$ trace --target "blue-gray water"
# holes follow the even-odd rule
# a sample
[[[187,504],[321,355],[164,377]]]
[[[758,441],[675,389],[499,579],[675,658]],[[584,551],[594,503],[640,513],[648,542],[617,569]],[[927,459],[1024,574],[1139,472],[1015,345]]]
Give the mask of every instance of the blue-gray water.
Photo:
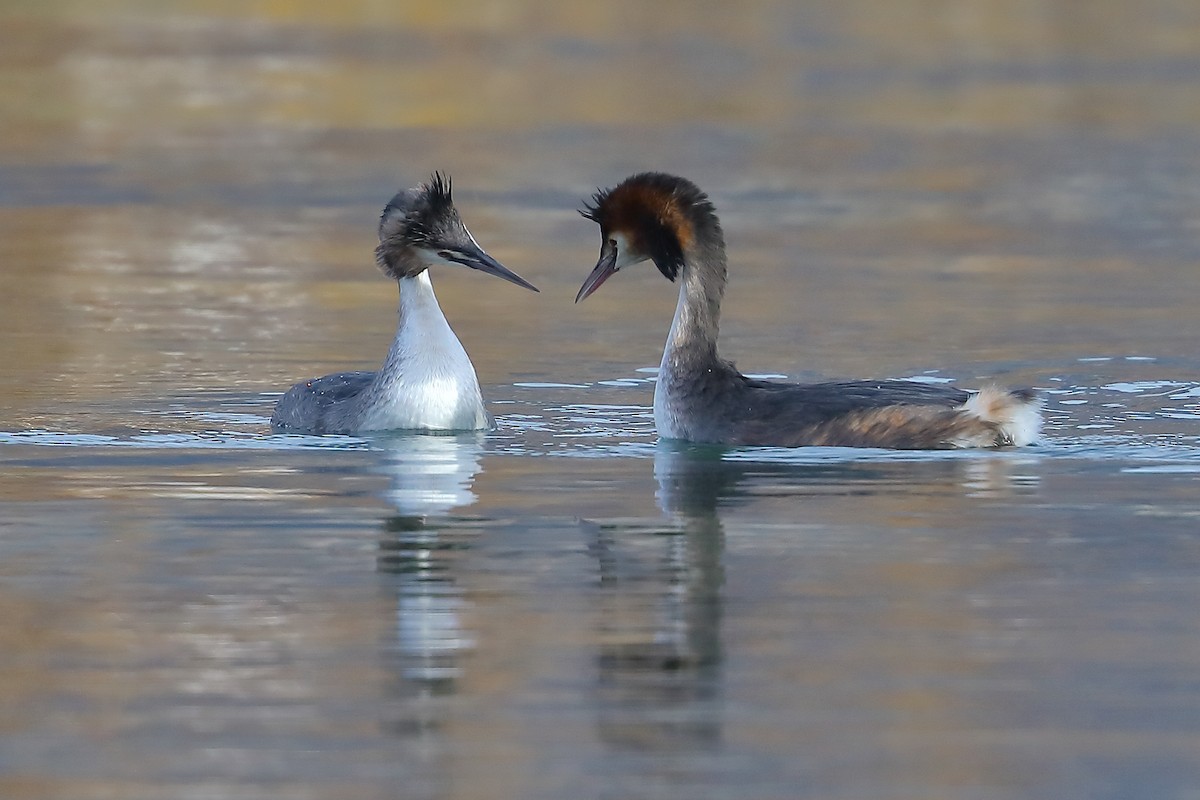
[[[10,3],[0,15],[0,555],[0,796],[14,800],[497,798],[1143,798],[1200,799],[1200,352],[1200,10],[1191,2],[691,4],[248,4],[107,1]],[[927,454],[825,448],[720,450],[658,443],[648,406],[675,293],[652,269],[623,271],[583,305],[570,302],[597,255],[597,230],[573,211],[594,189],[646,168],[693,177],[716,201],[732,250],[722,349],[747,371],[796,378],[877,377],[1037,386],[1047,401],[1046,442],[1020,452]],[[499,429],[484,435],[337,437],[273,436],[266,425],[275,396],[297,379],[380,363],[394,327],[395,292],[372,266],[374,222],[387,197],[437,168],[452,172],[459,208],[481,244],[543,293],[447,269],[433,276],[444,310],[474,359]]]

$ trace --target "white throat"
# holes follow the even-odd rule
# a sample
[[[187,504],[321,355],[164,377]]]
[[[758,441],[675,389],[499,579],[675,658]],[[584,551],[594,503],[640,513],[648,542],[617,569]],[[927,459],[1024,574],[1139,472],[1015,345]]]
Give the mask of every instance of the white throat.
[[[459,340],[444,317],[434,293],[428,270],[415,277],[399,279],[399,326],[385,363],[366,394],[362,428],[366,430],[404,429],[464,430],[490,428],[491,422],[484,408],[475,370]]]
[[[688,283],[681,280],[679,290],[677,305],[664,348],[654,391],[654,415],[656,430],[661,438],[683,438],[681,415],[672,393],[676,368],[674,352],[682,337],[681,328],[686,312]]]

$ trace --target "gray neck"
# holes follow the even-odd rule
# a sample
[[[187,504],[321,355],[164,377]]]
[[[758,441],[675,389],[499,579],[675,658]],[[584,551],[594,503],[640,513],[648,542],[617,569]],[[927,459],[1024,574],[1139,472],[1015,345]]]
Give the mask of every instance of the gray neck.
[[[720,308],[726,283],[726,260],[723,246],[720,242],[708,243],[700,242],[686,253],[680,279],[681,283],[678,304],[664,353],[663,367],[676,371],[687,363],[693,368],[704,363],[717,361],[717,341],[719,330]]]
[[[705,399],[717,396],[729,401],[727,381],[732,368],[720,360],[717,353],[720,307],[725,285],[725,253],[719,241],[707,247],[699,246],[686,250],[677,307],[664,351],[654,395],[654,418],[659,436],[666,438],[711,441],[713,434],[710,423],[714,407]],[[714,393],[714,386],[722,389]]]

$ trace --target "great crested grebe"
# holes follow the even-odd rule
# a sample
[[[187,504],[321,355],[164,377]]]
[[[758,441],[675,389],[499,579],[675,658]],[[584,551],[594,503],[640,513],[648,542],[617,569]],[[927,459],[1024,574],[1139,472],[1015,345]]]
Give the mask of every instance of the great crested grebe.
[[[399,326],[383,367],[377,372],[349,372],[330,375],[296,384],[277,401],[271,421],[273,428],[318,433],[348,433],[377,430],[476,430],[490,427],[492,422],[484,407],[474,367],[439,307],[427,269],[435,265],[460,265],[494,275],[536,292],[536,288],[483,251],[465,226],[452,200],[450,180],[435,172],[431,181],[395,195],[384,209],[379,224],[379,244],[375,251],[378,268],[399,283]]]
[[[717,353],[720,308],[726,284],[726,251],[722,230],[712,202],[696,185],[681,177],[649,172],[631,176],[614,188],[598,192],[580,213],[600,225],[602,236],[599,262],[578,291],[576,303],[589,296],[607,279],[622,268],[650,259],[669,281],[680,279],[678,302],[660,366],[654,396],[654,419],[661,438],[741,445],[805,446],[810,445],[927,449],[1026,445],[1036,441],[1041,424],[1040,402],[1031,390],[988,388],[972,391],[902,380],[834,382],[803,385],[754,379],[743,375]]]

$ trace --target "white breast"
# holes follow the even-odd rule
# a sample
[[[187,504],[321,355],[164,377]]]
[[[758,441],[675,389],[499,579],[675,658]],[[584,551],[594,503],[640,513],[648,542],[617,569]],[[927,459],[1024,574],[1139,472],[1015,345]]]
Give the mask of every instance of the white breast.
[[[365,430],[404,429],[471,430],[490,427],[490,421],[483,404],[475,370],[460,342],[446,320],[437,302],[429,276],[426,270],[416,277],[400,279],[400,324],[385,363],[367,397],[361,427]]]
[[[687,439],[687,431],[684,421],[684,413],[680,405],[680,399],[672,395],[675,386],[673,353],[679,342],[682,317],[686,312],[686,286],[681,282],[677,306],[665,346],[656,382],[654,396],[654,415],[656,431],[661,438],[672,439]]]

